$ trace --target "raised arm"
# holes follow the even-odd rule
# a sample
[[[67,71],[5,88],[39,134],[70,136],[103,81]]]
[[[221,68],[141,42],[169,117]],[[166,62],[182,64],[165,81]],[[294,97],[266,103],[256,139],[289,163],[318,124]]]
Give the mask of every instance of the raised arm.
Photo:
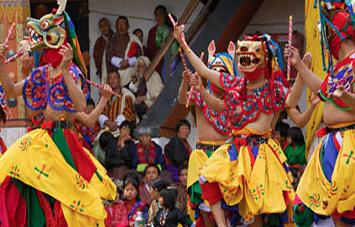
[[[5,94],[7,98],[15,98],[21,95],[22,93],[22,89],[24,84],[24,80],[19,81],[18,83],[14,83],[9,76],[8,72],[6,72],[5,67],[3,63],[0,63],[0,81],[4,89]],[[3,56],[4,56],[7,49],[7,47],[2,44],[0,44],[0,55]]]
[[[67,46],[63,46],[60,51],[60,53],[63,57],[63,59],[61,65],[60,64],[61,69],[64,79],[64,81],[68,89],[69,95],[73,102],[76,110],[79,112],[85,111],[86,105],[85,97],[81,89],[80,84],[79,82],[78,85],[70,74],[69,69],[69,65],[73,57],[73,51],[70,45]]]
[[[183,73],[183,78],[179,89],[178,100],[179,104],[185,105],[187,102],[188,96],[187,91],[188,93],[188,89],[190,78],[192,74],[193,73],[189,70],[184,70]],[[190,102],[189,105],[193,105],[193,102]]]
[[[112,90],[109,85],[104,85],[104,87],[102,91],[102,95],[100,100],[98,104],[95,108],[90,114],[86,114],[85,112],[79,112],[74,115],[75,119],[79,121],[82,124],[86,126],[91,128],[95,127],[95,123],[97,122],[99,117],[103,111],[104,108],[111,97],[111,93],[110,93]]]
[[[224,101],[210,94],[203,86],[201,78],[195,75],[193,75],[190,80],[190,84],[191,86],[195,86],[195,89],[199,91],[201,94],[202,98],[208,106],[209,106],[213,109],[218,112],[221,112],[225,110],[225,106]]]
[[[174,26],[174,37],[179,43],[181,47],[184,51],[190,62],[198,74],[211,82],[220,88],[224,89],[223,88],[220,83],[220,74],[217,72],[208,68],[198,56],[190,49],[185,40],[184,31],[184,25],[179,25],[181,26]]]
[[[291,89],[291,91],[287,98],[286,103],[288,107],[296,107],[302,94],[303,88],[303,81],[302,77],[298,73],[294,84],[293,85]],[[312,60],[311,52],[310,54],[309,52],[305,54],[303,58],[303,62],[305,63],[308,68],[311,68]]]
[[[295,68],[304,81],[311,90],[312,92],[317,93],[320,88],[322,81],[317,75],[313,74],[306,64],[302,61],[300,57],[299,50],[296,48],[292,46],[291,45],[289,49],[287,44],[285,50],[285,56],[288,60],[289,56],[291,59],[291,63]]]

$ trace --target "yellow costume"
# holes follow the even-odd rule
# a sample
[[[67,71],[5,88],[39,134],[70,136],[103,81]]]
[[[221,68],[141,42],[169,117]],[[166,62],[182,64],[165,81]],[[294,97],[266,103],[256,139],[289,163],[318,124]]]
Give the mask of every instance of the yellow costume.
[[[271,132],[262,133],[249,129],[244,129],[234,133],[236,138],[243,137],[247,138],[251,136],[257,138],[261,138],[266,141],[260,142],[258,147],[257,143],[241,145],[224,145],[217,149],[211,157],[207,161],[205,166],[201,171],[202,178],[210,183],[218,182],[223,198],[228,206],[233,206],[239,204],[239,211],[241,216],[246,220],[250,220],[256,215],[264,213],[268,214],[275,213],[281,213],[285,211],[287,206],[284,196],[288,192],[289,199],[293,200],[294,196],[294,192],[291,184],[292,180],[289,174],[286,173],[284,166],[286,159],[281,148],[277,142],[270,138]]]
[[[68,226],[83,226],[84,224],[90,226],[104,226],[104,221],[106,214],[102,203],[101,198],[112,199],[116,198],[116,190],[114,185],[110,179],[106,176],[104,168],[96,161],[92,158],[93,162],[97,168],[89,183],[75,170],[68,164],[52,139],[46,130],[38,129],[27,134],[13,144],[1,158],[0,163],[0,184],[9,176],[51,196],[60,202]]]
[[[355,205],[355,177],[354,173],[355,169],[355,131],[354,122],[353,125],[349,124],[339,124],[329,127],[330,132],[321,141],[308,164],[301,179],[297,190],[297,194],[304,204],[315,213],[320,215],[329,216],[335,213],[341,214],[345,212],[353,212]],[[340,131],[338,128],[344,128]]]

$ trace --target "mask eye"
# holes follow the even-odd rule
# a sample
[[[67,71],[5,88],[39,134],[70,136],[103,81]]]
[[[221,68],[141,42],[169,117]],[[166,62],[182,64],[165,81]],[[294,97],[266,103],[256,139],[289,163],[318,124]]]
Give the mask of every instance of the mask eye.
[[[43,29],[47,29],[49,27],[49,23],[48,20],[43,20],[45,21],[41,21],[40,24],[41,28]]]
[[[258,46],[255,50],[256,52],[260,52],[260,48]]]

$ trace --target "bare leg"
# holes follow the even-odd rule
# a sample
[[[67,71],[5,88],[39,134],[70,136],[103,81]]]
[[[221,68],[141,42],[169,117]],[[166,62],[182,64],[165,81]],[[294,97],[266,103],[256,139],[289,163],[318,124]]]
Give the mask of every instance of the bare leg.
[[[352,225],[347,224],[338,219],[333,218],[333,220],[335,224],[336,227],[351,227]]]
[[[210,206],[214,217],[216,222],[218,226],[219,227],[225,227],[227,226],[226,223],[224,212],[222,208],[221,207],[221,203],[220,201]]]
[[[261,215],[258,215],[257,217],[256,215],[253,223],[248,226],[252,227],[261,227],[263,226],[262,219]]]

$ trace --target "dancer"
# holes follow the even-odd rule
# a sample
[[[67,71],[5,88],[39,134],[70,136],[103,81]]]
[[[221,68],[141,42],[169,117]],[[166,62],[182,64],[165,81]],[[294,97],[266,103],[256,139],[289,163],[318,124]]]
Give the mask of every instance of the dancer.
[[[263,224],[259,214],[283,214],[294,196],[290,178],[284,166],[286,159],[278,143],[271,138],[271,131],[278,118],[280,111],[284,108],[288,90],[280,69],[282,57],[276,43],[272,41],[268,35],[246,37],[244,41],[239,41],[237,50],[238,62],[238,70],[244,75],[238,76],[221,73],[208,69],[203,63],[193,52],[186,43],[183,31],[184,25],[174,26],[174,37],[179,42],[193,66],[200,75],[226,91],[224,101],[225,105],[220,105],[221,101],[217,99],[212,100],[218,105],[213,106],[218,111],[227,111],[228,116],[233,135],[232,139],[233,144],[229,146],[223,146],[215,151],[202,170],[200,180],[202,184],[203,197],[209,201],[218,226],[226,226],[223,210],[221,208],[222,197],[228,206],[238,205],[239,212],[245,223],[252,222],[255,216],[259,217],[252,223],[259,226]]]
[[[300,180],[297,191],[298,200],[295,209],[295,220],[298,225],[309,226],[321,219],[332,217],[337,226],[355,225],[355,196],[354,173],[355,163],[354,153],[355,145],[355,85],[353,67],[355,60],[355,31],[353,26],[354,18],[352,7],[348,5],[347,1],[319,1],[318,7],[320,8],[322,21],[321,28],[322,43],[328,47],[330,53],[338,62],[334,66],[330,56],[329,65],[329,73],[324,81],[315,75],[304,65],[300,59],[298,50],[292,46],[286,47],[285,56],[291,58],[292,64],[302,77],[307,86],[325,102],[323,118],[326,127],[317,133],[323,137],[307,166]]]
[[[189,206],[198,213],[196,223],[197,226],[204,224],[204,226],[213,226],[214,224],[213,218],[209,218],[210,209],[202,199],[202,193],[198,179],[200,169],[211,155],[213,151],[217,149],[221,145],[223,145],[228,138],[230,131],[227,125],[226,117],[225,113],[218,113],[216,112],[206,104],[202,98],[199,90],[204,88],[199,87],[192,91],[193,93],[191,96],[193,102],[189,102],[190,106],[194,104],[196,115],[197,134],[198,138],[197,149],[192,152],[189,159],[188,178],[187,186],[189,190],[190,199]],[[235,74],[236,66],[234,58],[235,52],[235,45],[231,42],[228,48],[228,52],[222,53],[215,53],[216,50],[214,41],[211,41],[208,47],[208,67],[219,72],[224,72],[233,75]],[[188,85],[192,77],[192,72],[185,70],[183,76],[183,80],[179,92],[179,103],[183,105],[187,102],[188,96],[187,91]],[[208,91],[217,97],[223,99],[223,91],[212,84],[209,83]]]
[[[70,129],[75,112],[82,112],[85,107],[85,91],[81,91],[85,84],[84,77],[86,73],[72,22],[68,15],[64,12],[66,1],[62,0],[59,3],[59,9],[54,13],[43,16],[40,20],[29,18],[27,22],[30,36],[29,42],[32,49],[40,49],[44,51],[41,61],[43,65],[34,69],[29,77],[15,84],[10,79],[2,70],[0,80],[8,97],[16,97],[22,95],[26,106],[30,109],[33,115],[41,114],[45,117],[40,129],[36,129],[28,133],[12,145],[0,159],[0,219],[3,226],[88,226],[103,226],[106,215],[101,199],[114,199],[116,195],[116,190],[114,185],[105,174],[105,170],[81,145],[76,136]],[[4,46],[0,46],[1,55],[4,51]]]

